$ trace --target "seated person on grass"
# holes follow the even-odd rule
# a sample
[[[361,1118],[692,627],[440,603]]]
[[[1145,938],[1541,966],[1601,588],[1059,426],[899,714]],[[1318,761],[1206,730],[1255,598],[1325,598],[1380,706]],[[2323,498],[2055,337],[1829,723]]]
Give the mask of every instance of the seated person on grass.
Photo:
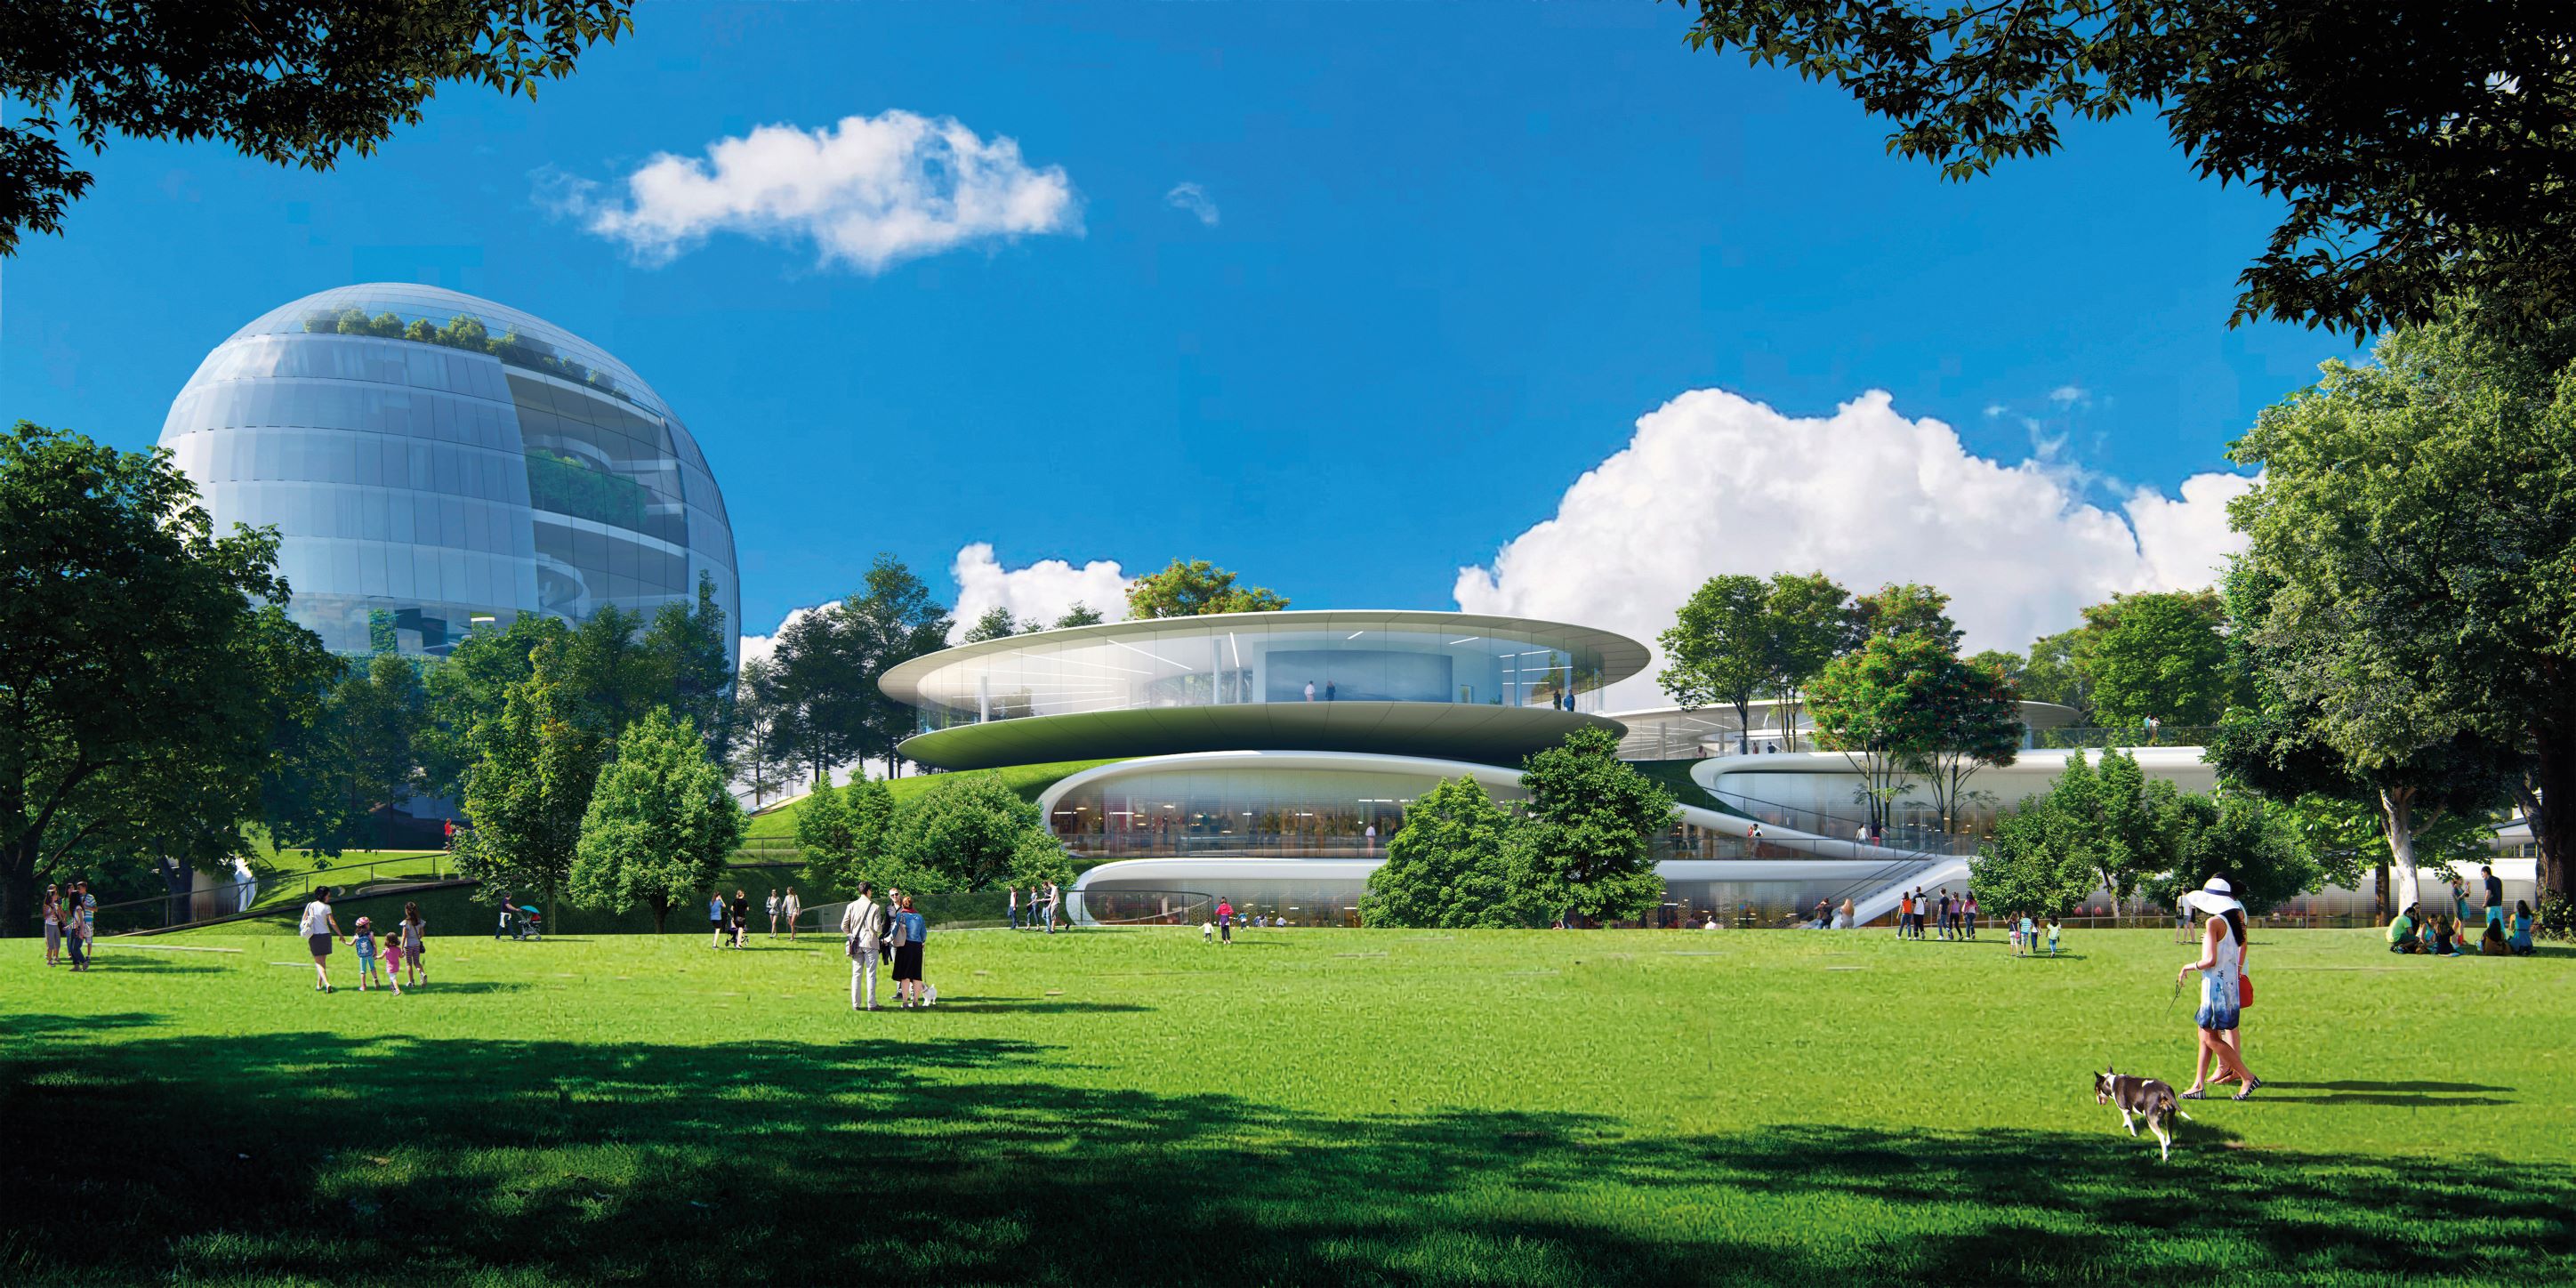
[[[2480,955],[2497,956],[2507,955],[2508,951],[2504,934],[2497,924],[2491,921],[2485,925],[2480,941]]]
[[[2518,901],[2512,923],[2512,932],[2508,942],[2509,950],[2515,955],[2532,955],[2535,951],[2533,940],[2534,919],[2528,901]]]
[[[2411,905],[2390,923],[2387,933],[2390,953],[2419,953],[2425,951],[2417,936],[2416,907]]]

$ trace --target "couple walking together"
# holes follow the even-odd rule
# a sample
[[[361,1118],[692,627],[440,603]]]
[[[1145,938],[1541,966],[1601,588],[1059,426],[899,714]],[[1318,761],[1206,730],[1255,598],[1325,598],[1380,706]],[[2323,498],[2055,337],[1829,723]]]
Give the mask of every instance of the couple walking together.
[[[871,883],[861,882],[855,898],[845,906],[840,926],[851,963],[851,1005],[854,1010],[876,1011],[876,973],[880,956],[891,957],[900,1003],[905,1008],[930,1005],[936,995],[923,984],[923,950],[927,932],[926,920],[914,910],[911,896],[897,896],[893,908],[875,902]]]

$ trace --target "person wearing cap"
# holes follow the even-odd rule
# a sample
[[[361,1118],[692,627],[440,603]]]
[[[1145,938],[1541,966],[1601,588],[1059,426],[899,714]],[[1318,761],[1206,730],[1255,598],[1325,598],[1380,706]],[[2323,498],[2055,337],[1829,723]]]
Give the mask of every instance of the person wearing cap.
[[[2215,1061],[2221,1073],[2243,1083],[2233,1098],[2242,1101],[2264,1083],[2249,1071],[2227,1035],[2238,1027],[2241,1002],[2241,965],[2246,936],[2243,909],[2225,878],[2211,877],[2202,889],[2185,894],[2182,900],[2205,914],[2202,956],[2177,970],[2177,985],[2194,970],[2201,974],[2201,1000],[2195,1015],[2197,1048],[2192,1086],[2177,1094],[2182,1099],[2204,1099],[2211,1064]]]

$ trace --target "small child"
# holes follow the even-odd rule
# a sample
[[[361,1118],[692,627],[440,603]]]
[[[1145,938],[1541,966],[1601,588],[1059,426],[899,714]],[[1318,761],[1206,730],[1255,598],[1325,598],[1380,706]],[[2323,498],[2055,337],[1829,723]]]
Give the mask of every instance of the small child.
[[[2047,933],[2049,955],[2053,957],[2058,955],[2061,929],[2060,920],[2056,914],[2052,914],[2048,922]]]
[[[1215,931],[1213,922],[1202,922],[1202,929],[1203,942],[1213,942]]]
[[[355,931],[351,941],[359,957],[358,985],[359,991],[367,991],[369,979],[374,978],[381,982],[381,977],[377,975],[377,947],[369,918],[362,916],[355,922]]]
[[[2010,946],[2011,955],[2017,957],[2022,954],[2022,944],[2021,933],[2018,923],[2007,918],[2007,936]]]
[[[403,935],[399,929],[387,936],[383,945],[383,954],[388,986],[397,997],[402,994],[402,973],[405,964],[406,952]]]
[[[2026,956],[2035,955],[2038,949],[2038,938],[2037,925],[2030,913],[2025,912],[2019,920],[2017,929],[2021,941],[2022,955]]]

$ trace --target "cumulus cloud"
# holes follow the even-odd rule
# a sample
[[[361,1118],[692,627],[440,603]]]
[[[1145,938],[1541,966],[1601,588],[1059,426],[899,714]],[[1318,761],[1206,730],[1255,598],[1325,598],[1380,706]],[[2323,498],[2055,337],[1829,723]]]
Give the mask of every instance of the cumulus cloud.
[[[1108,621],[1122,620],[1126,614],[1125,596],[1128,580],[1116,561],[1092,561],[1078,567],[1056,558],[1013,569],[1002,566],[989,543],[976,542],[961,547],[950,568],[957,586],[953,641],[986,612],[997,606],[1007,608],[1017,620],[1052,624],[1076,603],[1084,604]]]
[[[1692,590],[1710,574],[1823,570],[1857,591],[1889,582],[1922,581],[1948,592],[1968,648],[2025,648],[2033,638],[2074,625],[2081,607],[2119,593],[2211,585],[2219,561],[2242,544],[2226,529],[2225,501],[2253,484],[2247,477],[2212,473],[2185,480],[2178,498],[2139,488],[2115,512],[2087,502],[2062,469],[2037,460],[2011,464],[1970,454],[1947,424],[1899,415],[1887,393],[1872,390],[1826,417],[1793,417],[1720,389],[1686,393],[1639,420],[1630,443],[1569,487],[1554,515],[1505,543],[1489,566],[1461,568],[1453,590],[1460,609],[1598,624],[1650,642]],[[1650,671],[1610,695],[1621,706],[1661,705]]]
[[[1195,182],[1183,182],[1170,189],[1165,196],[1166,204],[1194,215],[1203,225],[1213,227],[1220,222],[1220,210],[1207,196],[1201,185]]]
[[[2069,384],[2054,388],[2048,395],[2050,401],[2061,406],[2089,405],[2090,397],[2089,392],[2080,386]]]
[[[930,118],[897,110],[810,130],[784,124],[767,125],[709,144],[702,159],[659,153],[612,186],[554,174],[542,183],[545,203],[578,219],[589,231],[622,243],[645,263],[662,263],[722,231],[814,245],[820,262],[874,274],[898,262],[974,243],[1081,230],[1073,186],[1062,166],[1030,167],[1011,137],[984,138],[953,118]]]

